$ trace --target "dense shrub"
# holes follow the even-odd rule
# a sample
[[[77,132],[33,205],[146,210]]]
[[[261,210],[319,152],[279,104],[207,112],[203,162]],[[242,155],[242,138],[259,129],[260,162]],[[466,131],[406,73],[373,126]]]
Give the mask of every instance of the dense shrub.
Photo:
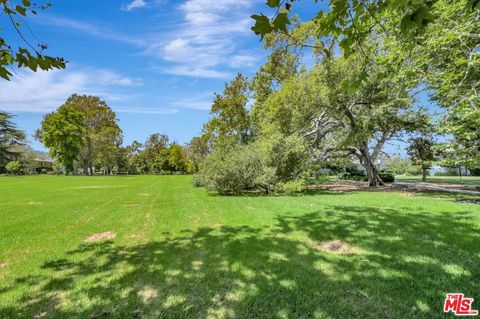
[[[304,191],[305,189],[305,184],[303,180],[293,180],[295,181],[281,182],[277,183],[275,186],[275,193],[279,194],[292,195],[300,193]]]
[[[275,134],[272,138],[263,138],[258,144],[259,149],[257,151],[262,152],[262,158],[266,166],[274,168],[274,173],[278,181],[289,181],[297,179],[299,175],[307,169],[306,164],[308,156],[308,149],[302,139],[295,135],[284,137]]]
[[[367,177],[364,171],[357,169],[353,168],[355,169],[350,169],[345,173],[341,174],[339,177],[344,180],[362,181],[366,181],[367,179]]]
[[[243,191],[252,189],[256,187],[256,181],[262,174],[263,165],[260,154],[253,146],[247,145],[248,146],[232,147],[225,150],[218,150],[209,155],[200,166],[199,178],[201,182],[207,190],[219,192],[221,194],[231,194],[235,195],[239,194]]]
[[[379,177],[383,180],[382,181],[387,183],[391,183],[395,181],[395,176],[394,172],[390,171],[382,171],[379,173]]]
[[[473,176],[480,176],[480,167],[475,167],[477,168],[471,168],[470,170],[470,174]]]
[[[8,173],[11,174],[15,175],[19,173],[21,169],[21,165],[19,161],[11,161],[6,164],[5,168]]]
[[[297,160],[292,160],[293,156],[282,163],[289,163],[293,172],[287,173],[286,166],[269,165],[271,159],[258,142],[246,145],[238,145],[219,148],[209,155],[206,158],[200,165],[198,174],[195,175],[193,182],[195,186],[203,186],[210,191],[215,191],[221,194],[237,195],[247,191],[262,191],[268,194],[273,193],[281,194],[280,193],[290,194],[301,192],[304,188],[304,184],[301,178],[298,177],[293,170],[298,165],[292,163]]]
[[[202,177],[201,175],[197,173],[198,174],[194,174],[192,180],[192,184],[193,182],[194,187],[200,187],[204,186],[202,179]]]
[[[53,174],[58,175],[62,174],[65,170],[64,166],[59,162],[55,162],[52,167],[53,171]]]
[[[330,175],[324,174],[319,174],[315,176],[306,176],[303,178],[305,182],[306,185],[311,185],[326,184],[331,182],[332,181]]]

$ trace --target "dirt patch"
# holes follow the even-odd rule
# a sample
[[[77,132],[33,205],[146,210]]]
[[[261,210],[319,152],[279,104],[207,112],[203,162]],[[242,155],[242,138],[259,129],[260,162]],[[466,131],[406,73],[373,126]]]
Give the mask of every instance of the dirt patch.
[[[85,239],[84,241],[88,243],[96,242],[106,240],[111,240],[115,238],[116,237],[116,233],[109,231],[108,232],[100,233],[93,234]]]
[[[6,261],[0,261],[0,269],[5,267],[8,266],[9,263]]]
[[[139,291],[138,295],[141,297],[144,303],[148,303],[153,299],[157,298],[158,297],[158,293],[157,290],[153,289],[144,289],[146,290]]]
[[[343,255],[346,254],[351,254],[358,253],[358,249],[340,240],[333,240],[329,241],[317,242],[312,241],[307,243],[309,247],[320,251]]]
[[[406,193],[402,193],[401,196],[401,197],[406,198],[411,198],[416,197],[415,194],[411,193],[410,193],[404,192]]]
[[[333,184],[330,184],[316,185],[315,189],[322,189],[332,191],[339,191],[337,192],[350,191],[363,190],[367,188],[363,185],[359,184],[350,184],[337,183]]]

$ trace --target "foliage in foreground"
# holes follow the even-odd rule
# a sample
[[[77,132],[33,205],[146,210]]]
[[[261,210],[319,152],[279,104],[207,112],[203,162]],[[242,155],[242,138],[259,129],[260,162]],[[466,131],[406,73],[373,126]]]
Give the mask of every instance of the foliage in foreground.
[[[5,0],[0,0],[0,15],[8,22],[2,25],[1,33],[4,26],[9,28],[12,33],[19,37],[16,39],[7,39],[0,36],[0,77],[4,79],[9,80],[13,76],[12,72],[15,73],[13,67],[22,68],[27,68],[33,71],[42,70],[61,69],[65,69],[66,61],[62,58],[49,56],[44,53],[48,47],[45,43],[30,43],[27,39],[31,34],[34,40],[40,42],[35,36],[25,20],[28,15],[36,15],[39,10],[47,9],[52,5],[48,2],[43,4],[31,2],[30,0],[15,1]],[[23,44],[15,49],[16,43],[21,43]]]

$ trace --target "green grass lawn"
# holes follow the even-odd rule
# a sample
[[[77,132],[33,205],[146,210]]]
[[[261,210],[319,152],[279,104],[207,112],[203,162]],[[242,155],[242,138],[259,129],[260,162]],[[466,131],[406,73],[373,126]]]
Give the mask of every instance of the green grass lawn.
[[[435,183],[454,184],[463,185],[476,186],[480,186],[480,176],[461,176],[463,177],[457,176],[427,176],[427,183]],[[421,176],[396,176],[396,181],[415,182],[421,182]]]
[[[444,295],[449,292],[462,292],[475,299],[474,308],[480,309],[480,205],[455,202],[456,197],[395,192],[323,192],[295,197],[225,197],[209,195],[201,188],[193,188],[190,176],[90,177],[39,177],[0,177],[0,318],[341,318],[441,318]],[[114,239],[90,242],[84,241],[93,235],[107,233]]]

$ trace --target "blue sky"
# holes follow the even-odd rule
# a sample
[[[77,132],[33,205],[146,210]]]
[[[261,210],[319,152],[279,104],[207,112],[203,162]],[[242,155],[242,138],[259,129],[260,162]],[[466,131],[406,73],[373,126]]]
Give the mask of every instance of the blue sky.
[[[250,15],[267,9],[263,1],[249,0],[185,0],[181,1],[161,0],[53,0],[51,8],[27,20],[36,37],[49,45],[48,54],[65,57],[69,62],[66,70],[34,73],[22,70],[11,82],[0,81],[0,109],[13,113],[18,126],[27,132],[31,144],[37,149],[44,148],[30,136],[39,126],[44,114],[58,108],[71,93],[98,95],[103,99],[117,112],[126,144],[136,140],[145,141],[149,134],[156,132],[165,133],[178,142],[185,143],[200,132],[202,125],[207,119],[214,92],[222,92],[225,82],[231,80],[238,71],[251,76],[264,61],[267,54],[258,38],[250,29],[252,22]],[[14,35],[7,30],[7,39]]]
[[[36,37],[49,45],[48,55],[65,57],[69,61],[67,69],[36,73],[22,70],[9,82],[0,80],[0,109],[14,114],[17,125],[27,133],[29,142],[35,149],[46,150],[32,135],[46,113],[55,110],[73,93],[96,95],[105,100],[117,114],[124,136],[124,143],[128,144],[135,140],[144,142],[150,134],[157,132],[168,134],[173,142],[185,143],[200,133],[202,126],[208,119],[214,92],[222,92],[225,82],[230,81],[239,71],[251,77],[266,58],[267,54],[260,40],[250,29],[253,23],[250,15],[261,12],[269,13],[264,0],[62,0],[51,0],[52,7],[28,19],[29,25]],[[311,18],[325,2],[303,1],[294,10],[304,19]],[[390,153],[403,153],[404,144],[386,145]],[[10,29],[4,28],[7,40],[19,38]],[[428,98],[424,97],[420,99],[425,103]]]

